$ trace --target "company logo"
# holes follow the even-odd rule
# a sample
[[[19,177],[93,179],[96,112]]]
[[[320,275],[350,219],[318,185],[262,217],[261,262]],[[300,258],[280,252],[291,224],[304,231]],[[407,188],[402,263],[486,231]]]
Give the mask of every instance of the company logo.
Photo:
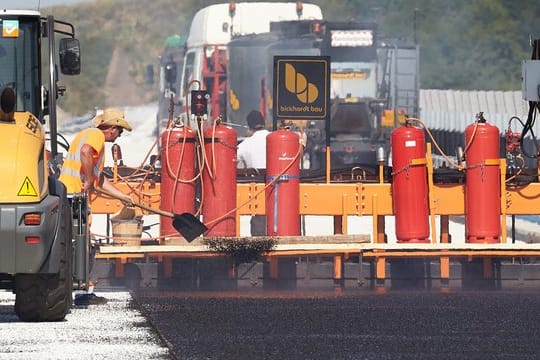
[[[292,156],[286,152],[282,152],[278,159],[279,160],[289,161],[294,160],[294,156]]]
[[[17,20],[4,20],[2,23],[2,36],[5,37],[18,37],[19,35],[19,21]]]
[[[318,120],[326,120],[329,115],[328,109],[330,90],[330,57],[324,56],[274,56],[274,82],[273,87],[274,95],[272,104],[268,103],[268,108],[272,109],[276,119],[303,120],[309,119]]]
[[[297,71],[291,64],[285,63],[285,86],[286,90],[292,93],[296,94],[299,101],[305,104],[309,104],[314,102],[318,99],[319,92],[315,84],[308,82],[306,76]]]

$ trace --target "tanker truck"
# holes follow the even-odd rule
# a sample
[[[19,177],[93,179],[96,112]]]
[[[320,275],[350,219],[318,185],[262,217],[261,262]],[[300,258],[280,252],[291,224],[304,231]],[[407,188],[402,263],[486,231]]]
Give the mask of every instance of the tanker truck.
[[[180,81],[180,92],[177,105],[181,108],[181,113],[188,114],[190,110],[185,106],[191,103],[189,96],[191,90],[206,90],[210,97],[208,109],[211,118],[215,118],[220,115],[227,119],[227,61],[228,55],[227,44],[236,36],[261,33],[270,31],[270,22],[277,21],[308,19],[322,19],[322,12],[319,6],[300,2],[242,2],[238,3],[232,2],[212,5],[202,8],[194,15],[187,38],[183,69]],[[193,82],[198,80],[199,84]]]
[[[272,124],[273,104],[273,76],[275,56],[328,56],[330,60],[330,80],[331,108],[329,125],[322,121],[297,121],[295,125],[307,134],[304,168],[317,169],[324,168],[326,144],[330,145],[332,167],[348,167],[377,164],[377,150],[382,148],[388,153],[390,132],[406,114],[413,116],[418,113],[418,81],[417,72],[418,50],[416,46],[393,40],[379,40],[376,24],[357,22],[334,22],[322,20],[273,21],[267,33],[236,36],[228,43],[229,60],[227,66],[228,79],[227,84],[228,105],[227,116],[228,122],[237,125],[240,137],[245,134],[246,114],[256,108],[265,116],[267,125]]]

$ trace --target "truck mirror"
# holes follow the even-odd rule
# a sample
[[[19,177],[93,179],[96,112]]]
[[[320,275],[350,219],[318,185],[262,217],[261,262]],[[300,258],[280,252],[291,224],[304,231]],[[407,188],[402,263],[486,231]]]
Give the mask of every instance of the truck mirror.
[[[167,62],[169,63],[166,63],[164,68],[165,74],[165,80],[170,84],[176,82],[177,76],[177,74],[176,63],[172,62]]]
[[[80,58],[80,45],[78,39],[72,38],[61,38],[59,45],[59,54],[61,73],[68,75],[76,75],[80,74],[81,63]]]

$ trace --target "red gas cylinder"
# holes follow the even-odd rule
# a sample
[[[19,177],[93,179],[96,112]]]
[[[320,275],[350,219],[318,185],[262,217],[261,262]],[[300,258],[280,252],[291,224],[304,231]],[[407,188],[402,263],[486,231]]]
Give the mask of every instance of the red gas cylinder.
[[[392,132],[391,139],[393,174],[392,190],[397,242],[404,243],[429,243],[429,224],[427,176],[425,141],[423,131],[407,122]]]
[[[465,187],[466,241],[470,243],[498,243],[501,235],[500,173],[499,162],[499,129],[495,126],[488,123],[480,114],[479,118],[475,123],[468,126],[465,130],[466,183]]]
[[[300,159],[299,152],[301,148],[298,134],[289,130],[284,129],[280,129],[269,134],[266,138],[266,185],[275,180],[272,185],[267,187],[265,196],[266,202],[267,228],[267,235],[272,236],[295,236],[300,235],[299,192],[299,169]]]
[[[204,143],[206,161],[203,173],[202,197],[203,203],[202,209],[203,215],[203,219],[208,228],[204,236],[235,236],[236,232],[236,215],[234,211],[237,199],[236,178],[237,165],[236,161],[237,141],[237,132],[231,127],[219,124],[214,127],[207,128],[204,132]]]
[[[177,126],[165,130],[161,137],[161,198],[160,209],[169,212],[179,214],[186,212],[194,214],[195,209],[195,133],[191,128],[184,126]],[[178,236],[178,233],[172,224],[172,219],[165,216],[161,216],[160,221],[160,232],[161,236]]]

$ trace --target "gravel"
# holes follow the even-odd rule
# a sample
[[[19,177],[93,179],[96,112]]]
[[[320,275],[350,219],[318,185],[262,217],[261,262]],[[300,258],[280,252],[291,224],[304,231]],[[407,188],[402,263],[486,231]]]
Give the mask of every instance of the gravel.
[[[124,359],[171,359],[169,350],[157,335],[146,319],[141,314],[135,306],[132,298],[128,291],[117,289],[107,289],[95,293],[107,297],[108,301],[106,305],[91,305],[86,307],[74,306],[63,322],[27,323],[21,322],[17,317],[14,311],[15,296],[9,292],[0,291],[0,359]]]

